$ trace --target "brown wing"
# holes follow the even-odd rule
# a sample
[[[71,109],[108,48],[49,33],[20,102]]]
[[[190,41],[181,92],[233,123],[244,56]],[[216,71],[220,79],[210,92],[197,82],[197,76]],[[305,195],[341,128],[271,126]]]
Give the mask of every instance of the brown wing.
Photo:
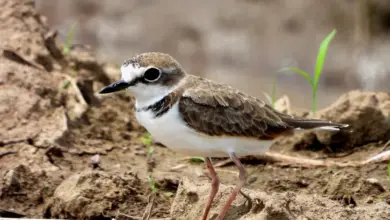
[[[284,122],[282,116],[291,117],[277,112],[272,108],[259,99],[252,97],[226,85],[217,84],[205,79],[197,78],[190,83],[190,88],[185,91],[179,101],[179,109],[182,119],[190,126],[197,131],[214,136],[238,136],[254,138],[265,140],[273,139],[283,133],[294,129]]]

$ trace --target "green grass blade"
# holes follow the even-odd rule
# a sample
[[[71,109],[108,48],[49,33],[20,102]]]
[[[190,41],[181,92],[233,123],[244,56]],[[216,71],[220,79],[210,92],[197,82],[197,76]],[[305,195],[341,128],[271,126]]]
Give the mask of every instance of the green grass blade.
[[[196,163],[200,163],[205,162],[205,161],[204,157],[194,156],[188,158],[190,162]]]
[[[312,95],[312,112],[315,116],[317,108],[316,102],[317,104],[317,88],[315,88],[317,87],[313,88]]]
[[[63,82],[62,87],[63,88],[65,89],[69,87],[70,83],[71,82],[67,80]]]
[[[152,142],[151,136],[149,132],[146,132],[146,134],[141,139],[143,143],[146,147],[150,146]]]
[[[70,48],[73,38],[75,28],[77,24],[77,22],[74,22],[72,25],[70,30],[66,39],[66,43],[64,49],[64,53],[68,55],[70,52]]]
[[[280,72],[294,72],[302,76],[309,82],[311,86],[314,86],[312,78],[309,75],[309,74],[304,71],[297,68],[284,68],[279,71]]]
[[[155,181],[154,180],[151,176],[148,175],[147,178],[148,179],[150,188],[151,188],[152,192],[155,192],[157,190]]]
[[[388,178],[390,181],[390,162],[389,160],[388,167]]]
[[[152,158],[151,157],[154,151],[154,148],[152,146],[148,146],[147,153],[148,158]]]
[[[336,33],[336,31],[335,29],[321,42],[317,57],[316,65],[314,75],[313,86],[316,88],[318,84],[319,79],[322,72],[323,67],[325,60],[328,48],[331,41],[334,37]]]

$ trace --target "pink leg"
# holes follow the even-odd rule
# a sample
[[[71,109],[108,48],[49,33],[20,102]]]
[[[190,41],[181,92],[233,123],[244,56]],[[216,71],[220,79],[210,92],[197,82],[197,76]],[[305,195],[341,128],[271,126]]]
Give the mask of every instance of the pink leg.
[[[239,180],[235,188],[230,195],[225,205],[221,210],[216,220],[223,220],[231,205],[235,199],[237,195],[246,182],[248,175],[244,167],[241,163],[239,159],[236,157],[235,153],[229,153],[230,157],[237,167],[239,171]]]
[[[218,177],[215,171],[210,158],[206,156],[205,160],[206,166],[208,169],[212,180],[211,185],[211,190],[210,192],[208,201],[206,203],[204,212],[201,219],[204,220],[206,220],[208,215],[211,208],[211,206],[215,196],[218,191],[220,182]]]

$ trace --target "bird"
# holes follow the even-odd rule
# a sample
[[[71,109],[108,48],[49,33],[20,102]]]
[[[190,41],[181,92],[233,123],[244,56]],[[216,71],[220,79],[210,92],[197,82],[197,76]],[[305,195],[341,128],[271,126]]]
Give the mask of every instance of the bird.
[[[252,155],[261,154],[267,151],[279,136],[299,130],[341,130],[349,125],[317,119],[296,118],[290,115],[279,112],[260,99],[245,93],[229,85],[187,73],[177,60],[168,54],[160,52],[145,52],[138,54],[123,62],[120,69],[122,78],[102,88],[98,94],[105,94],[128,90],[132,93],[135,98],[134,110],[137,121],[159,142],[170,149],[188,156],[197,156],[205,158],[205,164],[210,174],[211,180],[211,189],[207,200],[204,206],[200,219],[206,220],[211,209],[212,203],[219,189],[220,181],[212,163],[212,158],[230,157],[239,171],[237,184],[230,194],[225,204],[218,213],[217,220],[224,219],[232,203],[248,179],[248,173],[238,157]]]

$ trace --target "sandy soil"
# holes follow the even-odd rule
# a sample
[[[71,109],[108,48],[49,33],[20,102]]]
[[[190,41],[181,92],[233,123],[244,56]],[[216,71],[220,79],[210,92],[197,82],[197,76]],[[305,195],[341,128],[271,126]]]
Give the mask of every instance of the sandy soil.
[[[135,120],[133,113],[133,99],[128,92],[101,97],[95,93],[104,85],[118,78],[120,74],[117,66],[99,61],[85,48],[75,47],[70,54],[63,54],[61,45],[56,39],[56,33],[47,26],[45,19],[34,10],[32,0],[0,0],[0,47],[2,51],[0,61],[0,217],[100,219],[141,219],[150,208],[151,219],[198,219],[209,188],[207,173],[202,163],[185,161],[185,155],[180,155],[152,141],[153,152],[149,154],[144,139],[146,132]],[[390,94],[351,91],[327,108],[320,111],[318,117],[351,124],[354,131],[350,133],[308,132],[282,138],[272,147],[271,152],[295,157],[312,159],[323,162],[315,165],[306,163],[303,159],[293,162],[286,160],[275,161],[263,156],[241,158],[251,175],[245,190],[255,199],[251,207],[239,206],[242,198],[237,201],[226,219],[390,219],[390,182],[387,176],[387,161],[361,165],[362,161],[384,150],[383,146],[390,137]],[[211,214],[217,213],[237,177],[237,171],[230,161],[214,160],[223,184]],[[148,176],[154,180],[157,191],[153,192]],[[309,113],[293,113],[309,116]]]

